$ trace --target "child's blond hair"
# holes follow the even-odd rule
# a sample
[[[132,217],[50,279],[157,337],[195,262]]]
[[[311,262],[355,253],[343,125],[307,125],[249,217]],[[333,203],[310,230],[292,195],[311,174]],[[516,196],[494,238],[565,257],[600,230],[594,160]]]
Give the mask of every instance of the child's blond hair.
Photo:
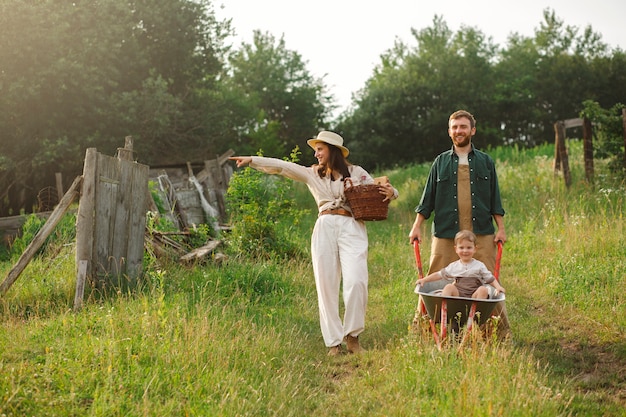
[[[475,244],[476,244],[476,236],[472,231],[468,230],[461,230],[455,235],[454,242],[455,246],[460,242],[464,240],[467,240]]]

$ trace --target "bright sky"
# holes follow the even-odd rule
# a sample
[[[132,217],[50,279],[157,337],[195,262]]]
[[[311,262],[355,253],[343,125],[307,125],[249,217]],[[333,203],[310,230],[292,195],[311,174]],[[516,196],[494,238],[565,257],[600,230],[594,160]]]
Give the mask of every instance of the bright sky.
[[[478,0],[470,1],[448,0],[321,0],[304,2],[297,0],[215,0],[215,11],[219,19],[231,18],[237,37],[231,41],[236,48],[243,42],[251,43],[253,30],[272,33],[278,40],[283,34],[287,49],[299,52],[312,75],[323,78],[339,106],[336,116],[350,105],[352,94],[363,87],[378,63],[380,54],[392,47],[395,40],[399,39],[412,46],[417,45],[411,34],[411,28],[419,30],[432,26],[434,15],[440,15],[453,32],[459,31],[461,25],[476,27],[500,45],[505,45],[508,35],[515,32],[525,36],[532,36],[543,20],[543,11],[548,7],[567,25],[579,27],[579,34],[589,24],[608,45],[626,50],[626,0]]]

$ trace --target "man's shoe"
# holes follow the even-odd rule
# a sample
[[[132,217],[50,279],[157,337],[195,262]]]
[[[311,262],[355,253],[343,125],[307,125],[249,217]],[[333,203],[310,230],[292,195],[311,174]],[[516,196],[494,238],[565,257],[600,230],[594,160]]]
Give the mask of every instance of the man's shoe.
[[[356,337],[349,335],[348,334],[345,338],[347,347],[347,352],[355,354],[361,352],[365,350],[360,346],[358,339],[358,336]]]
[[[341,344],[338,345],[330,347],[328,352],[328,356],[337,356],[341,354],[342,353],[341,348]]]

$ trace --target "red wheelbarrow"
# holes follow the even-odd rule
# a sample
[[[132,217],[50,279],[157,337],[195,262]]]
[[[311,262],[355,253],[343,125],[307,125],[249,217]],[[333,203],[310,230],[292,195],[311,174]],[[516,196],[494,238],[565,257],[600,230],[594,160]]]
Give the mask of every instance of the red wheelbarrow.
[[[443,280],[428,282],[421,286],[416,286],[415,292],[420,295],[418,310],[421,314],[428,315],[431,330],[437,346],[441,351],[442,341],[446,338],[448,326],[454,323],[465,324],[465,333],[460,343],[462,347],[474,324],[484,324],[491,316],[493,311],[498,303],[505,301],[505,293],[490,294],[490,299],[476,299],[464,297],[445,296],[441,295],[443,288],[449,281]],[[414,248],[419,278],[424,277],[419,246],[419,242],[415,239]],[[494,276],[499,281],[499,275],[503,244],[498,240]],[[437,334],[436,323],[440,323],[440,332]]]

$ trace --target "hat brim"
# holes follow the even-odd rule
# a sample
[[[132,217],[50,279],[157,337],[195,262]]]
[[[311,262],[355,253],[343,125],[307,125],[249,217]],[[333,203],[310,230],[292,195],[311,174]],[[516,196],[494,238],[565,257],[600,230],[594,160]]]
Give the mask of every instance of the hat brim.
[[[340,149],[345,159],[349,154],[349,149],[343,146],[339,145],[332,144],[320,139],[316,138],[312,138],[307,141],[307,144],[313,149],[315,149],[315,145],[320,142],[322,142],[328,145],[331,145],[336,147]]]

